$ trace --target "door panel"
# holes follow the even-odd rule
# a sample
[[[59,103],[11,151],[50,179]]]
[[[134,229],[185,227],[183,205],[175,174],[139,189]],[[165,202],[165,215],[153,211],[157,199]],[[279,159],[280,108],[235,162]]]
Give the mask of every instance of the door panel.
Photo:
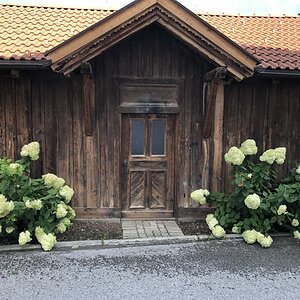
[[[174,198],[174,181],[175,133],[175,115],[149,114],[124,114],[122,117],[122,155],[123,161],[121,173],[122,191],[122,213],[124,217],[138,216],[157,217],[173,216]]]
[[[144,204],[145,196],[145,182],[146,176],[145,172],[139,171],[130,171],[129,189],[130,193],[130,198],[129,196],[130,202],[130,208],[145,208],[145,202]]]
[[[150,172],[150,185],[151,191],[150,202],[149,204],[150,208],[160,208],[165,209],[166,192],[167,188],[166,183],[167,183],[166,179],[167,175],[167,171],[160,171],[156,172]]]

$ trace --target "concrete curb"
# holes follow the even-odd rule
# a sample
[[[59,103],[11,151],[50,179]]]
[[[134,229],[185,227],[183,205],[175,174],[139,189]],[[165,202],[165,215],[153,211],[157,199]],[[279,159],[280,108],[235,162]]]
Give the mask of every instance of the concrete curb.
[[[168,237],[146,238],[135,239],[105,240],[96,240],[74,241],[58,242],[53,250],[53,251],[66,250],[68,249],[73,250],[97,248],[98,249],[110,248],[143,246],[160,245],[174,244],[187,243],[201,241],[224,240],[238,240],[243,239],[241,234],[227,234],[223,239],[219,239],[211,235],[192,235],[188,236]],[[37,244],[30,244],[22,246],[15,244],[13,245],[6,245],[0,246],[0,253],[7,252],[24,251],[41,250],[41,246]],[[272,237],[291,237],[294,235],[287,233],[280,233],[276,234],[273,234]]]

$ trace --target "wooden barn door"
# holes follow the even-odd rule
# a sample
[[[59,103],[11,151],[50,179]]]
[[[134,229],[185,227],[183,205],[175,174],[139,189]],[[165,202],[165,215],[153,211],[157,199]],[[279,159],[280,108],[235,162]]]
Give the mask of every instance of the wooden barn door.
[[[174,177],[175,139],[175,115],[165,114],[124,114],[122,118],[122,164],[121,168],[122,186],[122,217],[141,217],[157,218],[162,217],[173,217],[174,197]]]

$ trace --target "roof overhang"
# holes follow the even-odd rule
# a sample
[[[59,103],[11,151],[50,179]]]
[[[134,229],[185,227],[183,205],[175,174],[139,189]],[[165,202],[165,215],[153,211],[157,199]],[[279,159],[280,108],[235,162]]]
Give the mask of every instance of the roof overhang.
[[[269,69],[258,67],[256,67],[255,70],[255,74],[259,76],[268,77],[275,78],[273,77],[280,78],[300,78],[300,70],[289,70],[273,69]]]
[[[249,53],[192,12],[174,0],[137,0],[123,8],[64,42],[46,53],[48,59],[52,61],[51,67],[54,71],[62,73],[66,75],[79,67],[82,63],[90,60],[140,30],[155,22],[159,24],[197,52],[205,58],[219,66],[226,66],[230,75],[239,81],[252,76],[254,72],[255,67],[259,61]]]
[[[20,69],[29,70],[40,69],[44,69],[48,68],[51,64],[51,61],[49,60],[31,60],[33,61],[27,60],[0,60],[0,69]]]

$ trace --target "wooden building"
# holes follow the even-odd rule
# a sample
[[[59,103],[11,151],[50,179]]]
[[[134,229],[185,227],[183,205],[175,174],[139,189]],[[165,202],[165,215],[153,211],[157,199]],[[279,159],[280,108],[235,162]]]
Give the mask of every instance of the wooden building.
[[[289,159],[282,169],[282,174],[299,160],[300,114],[300,41],[290,46],[286,40],[285,51],[269,44],[261,45],[252,23],[267,21],[256,17],[245,20],[250,24],[238,23],[244,18],[239,16],[234,20],[229,16],[196,15],[174,0],[138,0],[117,11],[43,8],[2,5],[0,24],[2,31],[0,50],[0,156],[18,157],[21,146],[31,141],[40,141],[42,149],[41,159],[33,164],[36,175],[52,172],[64,178],[74,189],[76,194],[72,204],[80,218],[172,218],[191,218],[203,216],[207,208],[201,208],[189,198],[192,190],[202,187],[217,191],[230,189],[229,169],[223,162],[223,155],[229,148],[248,138],[255,138],[261,151],[269,147],[287,146]],[[282,17],[284,26],[279,30],[300,29],[300,17]],[[237,21],[248,44],[229,30]],[[46,20],[39,29],[34,22],[42,17]],[[18,33],[20,27],[25,32]]]

